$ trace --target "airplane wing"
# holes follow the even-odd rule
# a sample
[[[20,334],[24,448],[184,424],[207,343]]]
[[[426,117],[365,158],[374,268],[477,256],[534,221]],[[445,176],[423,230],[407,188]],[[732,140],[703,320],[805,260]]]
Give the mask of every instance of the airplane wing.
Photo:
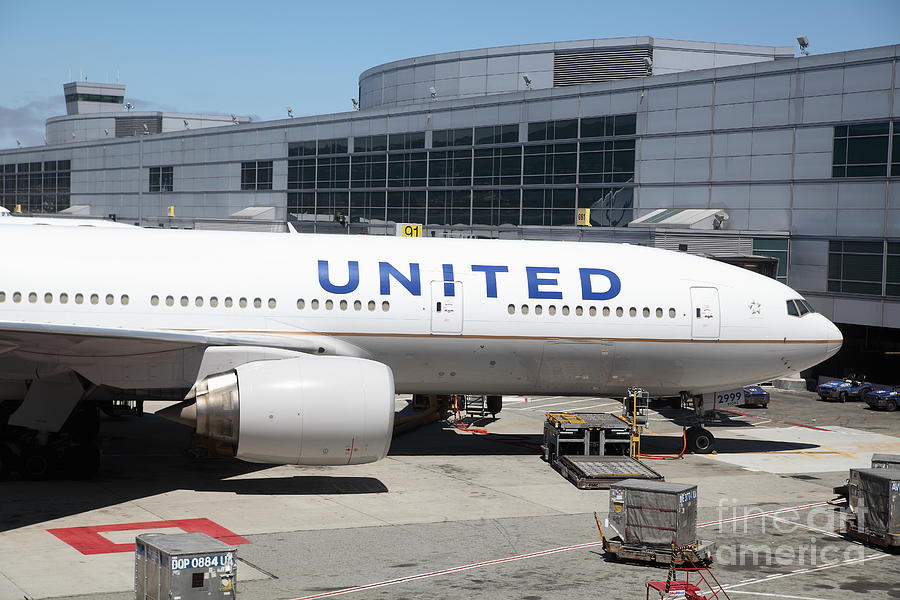
[[[182,330],[160,329],[130,329],[89,326],[0,321],[0,356],[13,353],[38,359],[42,356],[53,357],[56,361],[65,362],[65,357],[78,358],[130,357],[195,347],[234,346],[250,346],[282,349],[306,353],[369,358],[368,353],[356,346],[330,336],[297,329],[275,332],[257,331]]]

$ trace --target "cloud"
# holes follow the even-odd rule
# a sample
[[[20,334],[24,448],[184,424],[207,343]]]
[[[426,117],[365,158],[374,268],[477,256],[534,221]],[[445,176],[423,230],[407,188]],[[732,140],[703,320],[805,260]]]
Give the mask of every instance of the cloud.
[[[65,104],[63,95],[56,95],[45,99],[33,100],[22,106],[13,108],[0,105],[0,149],[7,148],[15,148],[18,140],[23,146],[34,146],[43,145],[45,130],[44,123],[47,118],[60,114],[64,110]]]

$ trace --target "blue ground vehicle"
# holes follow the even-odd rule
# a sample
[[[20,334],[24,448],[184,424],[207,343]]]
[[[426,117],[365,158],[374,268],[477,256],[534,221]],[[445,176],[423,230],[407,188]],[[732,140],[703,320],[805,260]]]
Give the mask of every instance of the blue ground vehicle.
[[[873,390],[867,393],[864,398],[865,402],[873,409],[882,409],[891,412],[896,411],[900,406],[900,385],[892,389],[879,389]]]
[[[850,378],[846,378],[842,380],[835,380],[823,383],[818,386],[817,393],[822,400],[837,399],[842,402],[850,400],[861,400],[875,387],[870,383]]]
[[[770,400],[770,394],[760,386],[744,386],[743,390],[744,394],[743,406],[758,406],[767,407]]]

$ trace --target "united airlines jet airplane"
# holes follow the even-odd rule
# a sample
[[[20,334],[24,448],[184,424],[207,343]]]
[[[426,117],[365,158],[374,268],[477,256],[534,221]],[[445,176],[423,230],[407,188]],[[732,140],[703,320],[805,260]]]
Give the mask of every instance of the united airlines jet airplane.
[[[198,433],[228,445],[239,459],[263,463],[326,465],[368,463],[386,456],[392,433],[395,393],[615,395],[637,385],[655,396],[699,396],[783,376],[813,366],[839,351],[842,333],[791,288],[750,271],[688,254],[623,244],[272,234],[1,224],[0,233],[0,425],[8,421],[0,451],[0,471],[13,464],[37,477],[55,460],[95,466],[96,405],[116,399],[184,399],[167,415],[195,425]]]

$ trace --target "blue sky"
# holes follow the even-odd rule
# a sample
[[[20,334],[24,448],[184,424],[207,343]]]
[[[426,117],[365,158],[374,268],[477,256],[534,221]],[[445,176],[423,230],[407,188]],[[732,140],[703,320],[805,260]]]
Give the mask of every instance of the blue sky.
[[[900,0],[658,1],[480,0],[361,2],[353,0],[334,1],[178,2],[36,1],[0,0],[0,56],[4,56],[0,92],[0,148],[42,143],[44,119],[64,113],[62,84],[84,72],[90,81],[115,82],[117,74],[138,109],[249,114],[264,120],[283,117],[286,104],[293,107],[295,116],[346,111],[357,94],[357,77],[366,68],[385,62],[424,54],[510,44],[641,35],[680,39],[770,45],[793,45],[798,34],[808,35],[813,54],[900,43]]]

